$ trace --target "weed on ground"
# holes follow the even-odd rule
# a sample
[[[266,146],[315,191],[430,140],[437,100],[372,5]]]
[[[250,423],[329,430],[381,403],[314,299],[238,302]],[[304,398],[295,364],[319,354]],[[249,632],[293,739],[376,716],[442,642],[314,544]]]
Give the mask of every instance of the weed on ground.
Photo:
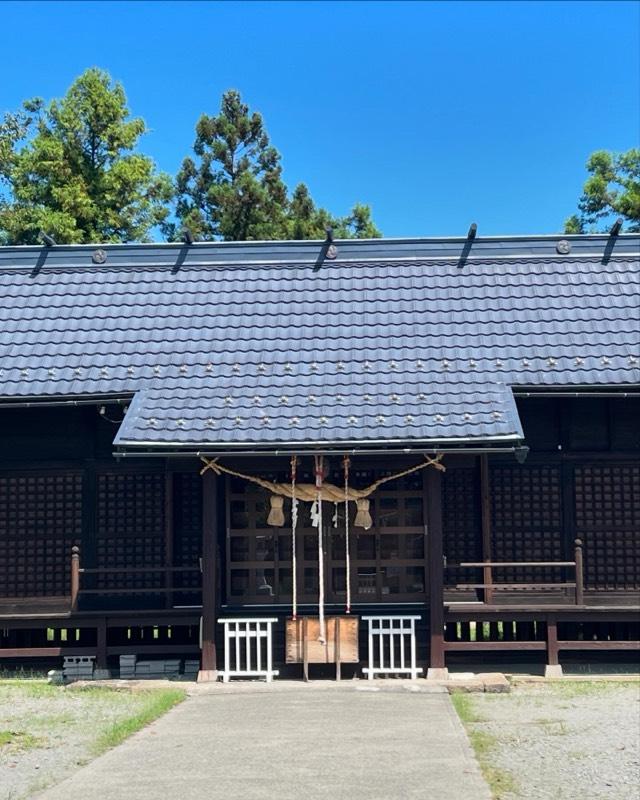
[[[452,699],[459,716],[465,726],[484,775],[496,800],[538,800],[543,797],[558,800],[573,800],[577,797],[593,800],[630,800],[637,797],[640,783],[640,681],[563,681],[516,685],[511,694],[454,694]]]
[[[22,800],[35,792],[64,778],[74,769],[108,749],[119,744],[132,734],[168,711],[187,696],[183,689],[175,688],[132,692],[101,687],[81,688],[53,686],[41,680],[20,680],[12,678],[0,681],[0,800]]]

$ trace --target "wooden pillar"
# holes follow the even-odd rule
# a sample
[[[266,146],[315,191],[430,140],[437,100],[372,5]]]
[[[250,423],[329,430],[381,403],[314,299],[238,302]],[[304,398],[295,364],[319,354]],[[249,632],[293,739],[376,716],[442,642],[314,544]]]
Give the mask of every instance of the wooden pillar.
[[[424,472],[424,483],[426,506],[426,517],[428,541],[430,636],[430,661],[427,678],[440,679],[448,677],[448,671],[445,664],[444,633],[444,563],[442,509],[442,483],[440,470],[428,467]]]
[[[559,663],[558,650],[557,625],[557,620],[555,616],[549,615],[546,622],[547,632],[547,664],[545,668],[545,677],[562,677],[562,668]]]
[[[97,623],[97,630],[96,667],[102,670],[106,670],[108,666],[107,643],[107,624],[106,617],[101,617]]]
[[[218,516],[217,489],[217,477],[212,470],[207,470],[203,475],[202,498],[203,505],[202,524],[202,603],[201,640],[202,656],[201,667],[198,677],[198,682],[217,680],[217,665],[215,641],[216,615],[216,563]]]
[[[482,537],[482,560],[489,563],[492,559],[491,530],[491,517],[490,494],[489,471],[488,454],[483,454],[479,456],[480,460],[480,474]],[[483,567],[483,583],[487,585],[483,591],[484,602],[490,605],[493,601],[493,578],[491,565]]]

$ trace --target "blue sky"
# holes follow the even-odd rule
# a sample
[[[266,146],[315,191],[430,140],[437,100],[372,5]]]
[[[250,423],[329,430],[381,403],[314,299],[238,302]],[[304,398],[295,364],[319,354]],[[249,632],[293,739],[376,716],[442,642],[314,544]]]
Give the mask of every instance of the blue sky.
[[[324,2],[223,2],[1,2],[0,112],[17,107],[26,96],[59,97],[84,68],[98,64],[124,83],[133,113],[143,116],[152,130],[141,146],[163,169],[173,174],[192,146],[194,125],[201,112],[216,113],[223,90],[237,87],[252,107],[263,112],[273,143],[282,152],[285,178],[289,185],[305,180],[317,203],[344,214],[355,201],[369,202],[385,235],[460,235],[476,220],[480,234],[550,233],[560,230],[565,217],[573,212],[585,178],[585,160],[594,149],[624,150],[638,143],[640,83],[640,5],[632,2],[452,2],[448,3]]]

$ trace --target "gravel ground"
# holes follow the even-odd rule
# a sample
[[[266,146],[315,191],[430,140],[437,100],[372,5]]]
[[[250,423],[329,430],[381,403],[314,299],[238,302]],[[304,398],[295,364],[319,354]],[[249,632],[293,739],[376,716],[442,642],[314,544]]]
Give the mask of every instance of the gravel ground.
[[[36,681],[0,681],[0,800],[20,800],[31,796],[39,790],[64,778],[78,766],[87,762],[95,755],[94,748],[99,737],[115,723],[126,719],[145,709],[148,702],[148,693],[133,694],[127,691],[116,692],[103,689],[71,690]]]
[[[475,732],[486,750],[479,758],[512,775],[513,789],[495,793],[502,800],[640,800],[640,683],[574,682],[560,682],[517,686],[510,695],[469,695],[466,703],[470,718],[478,721],[466,723],[473,741]]]

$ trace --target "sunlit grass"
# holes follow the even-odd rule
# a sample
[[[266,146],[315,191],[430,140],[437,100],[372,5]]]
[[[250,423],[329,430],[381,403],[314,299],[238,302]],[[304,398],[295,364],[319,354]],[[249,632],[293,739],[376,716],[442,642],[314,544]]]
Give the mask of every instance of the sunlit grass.
[[[93,747],[93,753],[98,754],[119,744],[136,732],[164,714],[176,705],[184,700],[186,693],[183,689],[149,690],[144,706],[134,715],[114,723],[100,734]]]
[[[493,756],[496,749],[499,745],[498,739],[480,728],[479,724],[485,721],[474,707],[474,698],[471,694],[455,693],[450,696],[454,707],[466,729],[482,773],[490,788],[494,800],[502,800],[507,794],[516,792],[517,786],[516,781],[511,773],[495,765]]]
[[[95,756],[123,742],[128,737],[165,713],[186,697],[186,691],[182,687],[133,691],[129,689],[90,685],[55,686],[41,680],[20,680],[13,678],[0,681],[0,795],[4,797],[2,790],[2,771],[9,764],[18,774],[35,751],[56,748],[58,758],[54,759],[46,758],[37,774],[28,777],[17,791],[16,797],[31,797],[36,792],[60,780]]]
[[[13,753],[22,752],[44,746],[46,740],[42,737],[38,737],[30,733],[22,731],[6,730],[0,730],[0,753],[5,752],[9,752]]]

